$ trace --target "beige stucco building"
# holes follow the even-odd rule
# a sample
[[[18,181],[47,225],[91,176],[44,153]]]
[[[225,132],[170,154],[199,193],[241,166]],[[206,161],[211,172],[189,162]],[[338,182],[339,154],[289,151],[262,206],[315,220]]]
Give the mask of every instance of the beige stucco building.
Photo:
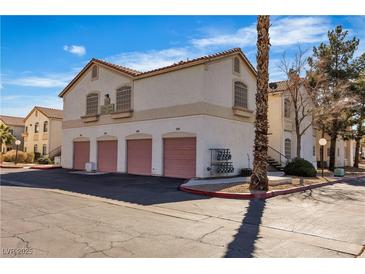
[[[21,141],[21,145],[19,147],[20,150],[23,150],[23,145],[24,143],[22,134],[24,131],[24,117],[16,117],[12,116],[0,115],[0,124],[4,124],[9,127],[12,134],[16,139]],[[3,153],[9,150],[14,149],[16,148],[15,141],[12,144],[8,145],[2,144],[1,150]]]
[[[96,59],[91,60],[60,94],[63,99],[64,112],[63,129],[62,164],[64,168],[84,169],[87,162],[91,162],[95,169],[100,171],[121,172],[136,174],[159,175],[174,177],[207,177],[218,171],[216,165],[223,165],[216,162],[216,155],[213,160],[210,148],[229,149],[219,152],[226,161],[226,165],[232,165],[234,171],[227,169],[230,175],[238,173],[241,168],[250,167],[253,157],[256,82],[256,71],[239,48],[178,63],[170,66],[146,72],[140,72]]]
[[[24,119],[25,126],[24,131],[24,151],[27,152],[38,153],[44,156],[52,157],[60,153],[61,149],[62,141],[62,126],[63,112],[62,110],[35,106],[30,112]]]
[[[287,87],[286,81],[280,81],[270,84],[268,100],[269,139],[269,146],[268,155],[274,159],[284,161],[286,156],[287,159],[291,159],[296,157],[297,140],[296,136],[294,116],[294,110]],[[302,122],[300,130],[307,128],[301,139],[301,153],[300,157],[310,162],[316,167],[316,131],[312,124],[312,116],[308,115]],[[300,90],[304,97],[305,95],[304,90]]]

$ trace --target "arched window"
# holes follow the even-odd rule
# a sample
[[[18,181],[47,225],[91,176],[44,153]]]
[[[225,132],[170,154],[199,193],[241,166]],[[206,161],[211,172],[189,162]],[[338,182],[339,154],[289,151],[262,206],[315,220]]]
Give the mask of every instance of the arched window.
[[[240,71],[240,62],[238,57],[235,57],[234,60],[234,72],[239,73]]]
[[[92,93],[88,95],[87,94],[86,105],[86,114],[89,115],[98,114],[98,94],[96,93]]]
[[[290,102],[289,98],[285,98],[284,101],[284,117],[286,118],[290,118]]]
[[[288,138],[286,138],[285,141],[285,148],[284,146],[285,151],[285,153],[284,151],[286,157],[289,159],[291,159],[291,140]]]
[[[34,146],[34,153],[38,153],[38,146],[36,143]]]
[[[129,86],[125,86],[118,89],[116,95],[116,110],[120,112],[124,112],[131,111],[131,87]]]
[[[45,144],[43,144],[42,149],[42,155],[46,155],[47,153],[47,145]]]
[[[97,79],[98,77],[98,67],[97,66],[93,66],[92,68],[92,72],[91,76],[92,74],[92,79]]]
[[[48,121],[45,121],[43,125],[43,132],[48,132]]]
[[[34,133],[38,133],[39,131],[39,124],[40,123],[36,122],[34,128]]]
[[[234,84],[234,105],[235,107],[248,108],[248,91],[247,87],[244,83],[237,81]]]

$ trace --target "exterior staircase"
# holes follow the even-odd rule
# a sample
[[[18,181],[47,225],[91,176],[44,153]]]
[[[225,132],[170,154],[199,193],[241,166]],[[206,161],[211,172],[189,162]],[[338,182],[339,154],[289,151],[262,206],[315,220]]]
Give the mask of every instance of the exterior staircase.
[[[268,167],[268,171],[283,171],[285,166],[283,163],[280,163],[273,158],[269,156],[268,155],[267,162],[269,165]]]
[[[288,158],[283,154],[279,151],[275,149],[270,146],[268,146],[268,154],[267,159],[268,167],[268,171],[283,171],[286,164],[286,163],[291,160]]]

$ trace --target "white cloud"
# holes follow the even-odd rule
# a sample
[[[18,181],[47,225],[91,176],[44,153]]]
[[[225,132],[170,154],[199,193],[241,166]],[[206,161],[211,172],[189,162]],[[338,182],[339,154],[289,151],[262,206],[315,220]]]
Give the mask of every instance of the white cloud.
[[[82,56],[86,54],[86,48],[84,46],[80,45],[64,45],[63,48],[64,51],[74,54],[78,56]]]
[[[185,60],[188,58],[192,58],[198,55],[195,49],[190,48],[172,48],[160,50],[153,50],[142,52],[128,52],[119,54],[105,58],[110,62],[118,64],[141,71],[146,71],[170,65],[178,61]]]
[[[8,95],[1,97],[1,114],[6,115],[25,117],[34,106],[34,102],[38,102],[36,104],[40,106],[48,107],[52,108],[61,109],[63,108],[62,103],[62,99],[56,96],[32,95],[33,96],[27,95]],[[20,105],[19,102],[23,102]]]
[[[322,41],[326,36],[327,32],[330,27],[328,19],[321,17],[274,17],[271,23],[272,25],[270,29],[270,41],[273,46],[288,46],[300,43],[304,44],[307,43],[313,43]],[[256,30],[256,24],[255,24],[239,29],[234,33],[223,35],[212,36],[204,38],[196,39],[191,40],[192,45],[198,48],[215,47],[234,47],[255,46],[257,37]]]
[[[19,86],[31,87],[48,88],[60,88],[64,87],[72,80],[75,75],[75,72],[72,72],[68,73],[54,73],[46,74],[41,76],[33,75],[16,78],[10,79],[4,79],[3,82],[5,84]]]

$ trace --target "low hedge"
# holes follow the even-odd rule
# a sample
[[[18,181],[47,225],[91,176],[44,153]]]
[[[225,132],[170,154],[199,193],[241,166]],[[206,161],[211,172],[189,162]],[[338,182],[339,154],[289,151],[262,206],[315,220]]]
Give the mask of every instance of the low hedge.
[[[40,164],[52,164],[52,160],[50,158],[46,157],[41,157],[37,159],[37,162]]]
[[[295,158],[285,166],[284,171],[286,175],[291,175],[303,177],[316,177],[317,173],[317,172],[313,164],[308,161],[301,158]]]

